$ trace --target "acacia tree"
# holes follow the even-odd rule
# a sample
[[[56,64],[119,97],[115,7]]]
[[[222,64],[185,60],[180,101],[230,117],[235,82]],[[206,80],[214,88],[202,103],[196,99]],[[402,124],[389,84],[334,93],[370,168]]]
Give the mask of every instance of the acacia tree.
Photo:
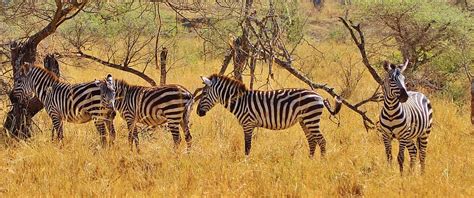
[[[40,42],[55,32],[58,27],[66,21],[77,15],[84,7],[87,4],[88,0],[78,1],[69,1],[65,2],[60,0],[55,0],[53,4],[37,4],[34,2],[24,1],[5,3],[2,4],[2,22],[7,23],[38,22],[35,24],[45,24],[38,30],[34,30],[35,26],[20,26],[25,28],[26,37],[11,42],[10,47],[10,54],[9,58],[11,62],[13,77],[21,65],[26,62],[33,63],[36,61],[37,49]],[[31,136],[30,127],[31,129],[31,118],[43,108],[42,104],[36,97],[24,103],[14,100],[10,92],[9,97],[12,104],[12,109],[8,112],[6,120],[4,124],[4,128],[10,131],[11,134],[21,138],[26,138]],[[33,27],[31,30],[27,27]]]
[[[11,63],[13,77],[19,65],[25,62],[34,63],[38,54],[39,43],[59,30],[61,38],[65,40],[63,46],[70,52],[71,45],[74,53],[68,53],[61,52],[59,57],[77,57],[98,62],[107,66],[134,74],[144,79],[152,85],[156,85],[155,81],[144,73],[152,58],[149,42],[156,37],[147,35],[156,31],[148,26],[150,22],[142,23],[134,23],[133,18],[127,18],[132,11],[137,11],[134,20],[145,14],[151,15],[151,4],[139,3],[134,2],[118,4],[106,2],[70,1],[55,0],[40,4],[28,1],[21,1],[6,3],[2,3],[0,23],[11,29],[14,34],[1,36],[15,40],[9,44],[2,44],[0,50],[0,55],[9,61],[1,61],[3,65]],[[24,104],[19,103],[11,98],[12,107],[3,126],[12,134],[21,138],[27,138],[31,136],[31,118],[39,112],[43,106],[36,97]],[[88,53],[89,44],[102,44],[106,43],[107,49],[98,49],[107,52],[105,60]],[[128,31],[122,31],[105,26],[110,32],[99,32],[106,34],[99,38],[96,32],[102,24],[113,23],[111,27],[119,27],[120,23],[127,25],[124,29]],[[111,39],[107,43],[100,40],[112,36],[121,42],[116,42]],[[142,70],[136,69],[134,65],[146,65]],[[117,50],[126,45],[126,51]],[[95,23],[89,19],[99,20],[100,23]],[[19,31],[24,35],[18,39]],[[87,14],[79,15],[81,11],[87,12]],[[65,43],[71,44],[66,47]],[[70,20],[67,24],[63,22]]]
[[[460,49],[461,43],[468,43],[472,42],[472,32],[474,21],[470,13],[464,11],[445,2],[424,2],[410,1],[404,2],[390,1],[392,2],[366,3],[357,3],[354,18],[362,22],[371,33],[372,43],[376,43],[379,45],[372,45],[366,50],[374,52],[389,52],[381,55],[388,59],[409,60],[410,62],[406,71],[409,87],[420,86],[435,90],[440,90],[447,85],[451,77],[455,77],[457,72],[461,69],[461,58],[463,55]]]
[[[148,3],[150,2],[137,2],[134,1],[125,3],[104,3],[86,8],[87,15],[82,15],[76,18],[60,29],[59,33],[65,42],[63,42],[64,50],[63,54],[68,58],[73,58],[78,61],[85,60],[93,61],[108,67],[124,71],[140,77],[153,87],[158,84],[146,73],[149,68],[156,68],[161,74],[160,84],[166,84],[166,74],[171,67],[166,67],[168,52],[168,48],[170,44],[169,39],[162,39],[177,29],[169,24],[165,27],[163,21],[160,11],[160,2]]]

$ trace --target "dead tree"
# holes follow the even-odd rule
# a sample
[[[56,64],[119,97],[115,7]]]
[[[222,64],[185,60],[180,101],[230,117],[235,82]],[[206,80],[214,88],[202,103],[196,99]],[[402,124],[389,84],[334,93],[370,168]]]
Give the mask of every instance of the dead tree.
[[[313,89],[321,89],[333,96],[340,98],[341,102],[347,106],[347,107],[361,116],[367,129],[375,127],[375,123],[372,119],[368,117],[366,112],[360,108],[369,102],[376,102],[380,101],[380,96],[379,89],[376,89],[372,95],[368,98],[356,103],[351,103],[346,99],[341,97],[332,87],[325,84],[313,82],[311,79],[293,66],[293,62],[294,52],[297,45],[292,49],[288,49],[284,37],[285,31],[279,22],[280,18],[275,12],[271,0],[270,7],[265,15],[261,16],[257,15],[255,10],[248,9],[248,13],[244,14],[243,20],[240,24],[242,27],[242,36],[233,40],[239,42],[232,42],[231,48],[226,53],[220,72],[223,75],[231,58],[236,56],[239,49],[246,57],[245,62],[249,64],[250,72],[253,75],[257,61],[263,61],[267,63],[268,67],[268,79],[272,79],[272,72],[273,63],[287,71],[294,76],[308,85]],[[382,80],[371,66],[364,53],[363,58],[364,62],[373,76],[380,85]],[[365,44],[362,33],[358,44],[360,51],[365,53]],[[250,85],[253,88],[255,78],[251,76]],[[241,50],[244,46],[244,40],[248,46],[247,50]],[[246,1],[245,10],[250,7],[247,6],[250,1]],[[234,76],[239,73],[234,72]],[[251,59],[248,62],[246,59]]]
[[[89,1],[85,0],[81,2],[75,1],[69,1],[66,3],[60,0],[55,0],[56,8],[54,13],[52,16],[48,16],[49,20],[48,24],[38,32],[27,38],[20,41],[11,42],[11,64],[13,68],[13,74],[14,76],[21,65],[26,62],[30,63],[34,63],[36,59],[37,48],[40,42],[55,32],[58,27],[64,22],[76,16],[84,7]],[[12,104],[12,108],[8,113],[3,127],[8,130],[13,135],[20,138],[27,138],[31,136],[31,118],[39,112],[43,107],[42,103],[36,98],[31,99],[24,104],[12,100],[12,95],[10,92],[9,97]]]

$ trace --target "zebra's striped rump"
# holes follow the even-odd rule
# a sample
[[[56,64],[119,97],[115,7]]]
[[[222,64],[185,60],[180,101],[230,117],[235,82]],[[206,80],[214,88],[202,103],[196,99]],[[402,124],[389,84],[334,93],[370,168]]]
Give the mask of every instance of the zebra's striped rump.
[[[115,90],[108,90],[102,81],[96,81],[78,84],[71,84],[62,81],[50,72],[40,67],[24,64],[18,72],[15,78],[13,97],[21,101],[25,101],[33,96],[37,96],[44,106],[53,123],[53,130],[52,137],[56,131],[60,141],[63,137],[63,121],[75,123],[84,123],[93,120],[97,128],[101,135],[102,144],[106,143],[104,120],[111,119],[111,114],[113,114],[113,110],[111,107],[115,99],[113,95],[107,92]]]
[[[199,103],[197,110],[198,115],[203,116],[218,102],[235,115],[244,129],[245,141],[245,154],[248,155],[250,151],[252,134],[255,127],[261,127],[274,130],[280,130],[288,128],[299,122],[302,127],[309,142],[311,158],[314,154],[316,143],[320,146],[322,155],[324,155],[326,142],[323,136],[320,132],[320,118],[325,105],[329,109],[328,103],[324,102],[322,97],[313,91],[305,89],[284,89],[269,91],[258,91],[248,90],[243,83],[227,77],[219,75],[213,75],[208,78],[204,77],[202,79],[205,85],[202,91],[202,97]],[[337,102],[335,110],[330,109],[331,113],[337,114],[340,109],[340,102]]]
[[[122,80],[115,80],[116,92],[116,108],[120,113],[122,117],[126,120],[129,131],[129,141],[132,147],[134,141],[138,151],[138,133],[136,125],[138,123],[153,127],[164,124],[166,123],[168,128],[171,132],[176,147],[178,146],[181,140],[179,132],[179,126],[183,129],[185,135],[185,139],[188,144],[188,148],[190,148],[192,136],[189,131],[189,113],[192,107],[193,101],[193,94],[191,93],[183,87],[178,85],[169,85],[154,87],[147,87],[130,85]]]

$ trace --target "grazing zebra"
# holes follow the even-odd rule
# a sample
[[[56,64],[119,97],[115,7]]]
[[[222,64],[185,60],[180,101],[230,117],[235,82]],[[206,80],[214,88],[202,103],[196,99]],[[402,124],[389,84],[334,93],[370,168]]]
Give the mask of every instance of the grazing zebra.
[[[391,164],[392,157],[391,148],[391,142],[393,138],[399,139],[399,147],[398,160],[400,172],[403,173],[404,151],[406,146],[410,156],[410,168],[414,167],[418,146],[421,168],[421,172],[424,173],[427,142],[432,126],[432,108],[430,102],[426,96],[418,92],[407,91],[404,82],[405,78],[402,73],[407,68],[408,60],[405,64],[399,65],[395,65],[385,61],[384,68],[387,73],[383,86],[384,88],[384,106],[380,115],[380,126],[383,133],[383,139],[388,163]],[[416,138],[416,145],[414,141]]]
[[[138,123],[154,127],[160,125],[167,123],[169,129],[173,137],[176,149],[179,144],[181,139],[179,132],[179,125],[184,132],[188,150],[191,146],[192,137],[189,130],[189,121],[190,113],[194,99],[193,94],[180,85],[168,85],[156,87],[147,87],[130,85],[122,80],[115,80],[116,96],[115,106],[117,110],[126,121],[129,132],[128,139],[132,150],[134,142],[138,153],[139,147],[138,131],[136,125]]]
[[[208,78],[201,77],[205,85],[202,91],[202,96],[197,109],[197,114],[202,117],[217,103],[221,104],[236,116],[243,128],[245,143],[245,155],[248,156],[250,152],[252,136],[253,130],[257,127],[261,127],[274,130],[280,130],[288,128],[299,122],[306,136],[309,146],[309,155],[312,159],[317,143],[320,147],[321,151],[321,156],[324,157],[326,148],[326,142],[320,131],[320,118],[325,105],[333,116],[338,113],[341,107],[341,102],[337,100],[335,109],[332,110],[328,102],[323,100],[323,98],[312,90],[302,89],[284,89],[269,91],[258,91],[248,90],[244,84],[239,81],[223,76],[214,74]]]
[[[57,140],[62,141],[63,137],[63,121],[75,123],[84,123],[93,120],[95,125],[101,136],[101,144],[106,145],[106,133],[104,120],[108,120],[113,112],[114,94],[113,85],[109,83],[114,79],[109,75],[106,83],[99,81],[77,84],[71,84],[62,81],[51,72],[43,68],[25,63],[21,67],[15,76],[13,95],[13,100],[24,102],[32,97],[37,96],[44,106],[53,123],[52,138],[54,140],[54,132],[57,131]],[[110,133],[114,133],[113,129],[109,129]]]

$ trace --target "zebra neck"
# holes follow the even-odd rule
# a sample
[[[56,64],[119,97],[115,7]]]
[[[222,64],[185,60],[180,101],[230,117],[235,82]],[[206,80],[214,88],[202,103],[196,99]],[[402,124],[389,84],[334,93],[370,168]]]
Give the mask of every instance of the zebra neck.
[[[384,110],[385,108],[387,112],[396,111],[401,107],[401,103],[397,97],[393,98],[386,96],[384,98]]]
[[[223,106],[227,109],[232,113],[235,114],[238,109],[242,109],[240,108],[243,104],[242,99],[243,101],[243,96],[240,96],[240,97],[232,99],[233,100],[228,100],[223,102]]]
[[[32,84],[34,88],[33,90],[35,91],[35,95],[42,101],[46,100],[46,97],[49,95],[48,92],[52,91],[52,86],[57,87],[55,86],[61,83],[57,80],[52,78],[47,75],[45,75],[41,78],[42,77],[35,77],[31,78],[32,80]]]
[[[121,112],[122,112],[124,107],[125,107],[125,100],[127,96],[127,90],[129,89],[130,85],[127,85],[121,82],[122,81],[117,81],[115,82],[116,88],[116,94],[115,105],[117,110]]]

